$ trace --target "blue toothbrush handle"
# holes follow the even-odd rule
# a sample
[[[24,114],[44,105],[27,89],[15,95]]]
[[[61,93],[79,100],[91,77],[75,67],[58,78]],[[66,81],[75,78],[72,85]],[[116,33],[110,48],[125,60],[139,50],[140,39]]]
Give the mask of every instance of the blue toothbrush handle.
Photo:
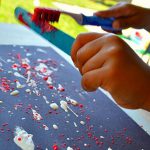
[[[114,22],[115,18],[103,18],[96,16],[86,16],[82,14],[83,19],[82,24],[83,25],[89,25],[100,26],[106,30],[108,30],[115,31],[115,30],[112,26],[113,20]]]

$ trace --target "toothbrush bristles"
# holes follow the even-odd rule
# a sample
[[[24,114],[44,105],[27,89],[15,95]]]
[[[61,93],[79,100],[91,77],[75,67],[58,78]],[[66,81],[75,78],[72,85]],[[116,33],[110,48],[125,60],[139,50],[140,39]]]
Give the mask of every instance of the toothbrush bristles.
[[[51,23],[56,22],[60,21],[59,20],[60,14],[61,12],[57,10],[46,8],[35,8],[34,11],[34,13],[32,17],[32,21],[37,24],[40,22],[50,21]]]

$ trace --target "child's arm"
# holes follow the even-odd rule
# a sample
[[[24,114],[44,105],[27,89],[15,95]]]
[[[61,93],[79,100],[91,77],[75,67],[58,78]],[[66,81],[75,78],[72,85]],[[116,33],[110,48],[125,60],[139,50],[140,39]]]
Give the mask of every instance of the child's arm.
[[[109,10],[96,12],[95,15],[106,18],[109,17],[114,17],[117,19],[113,22],[113,26],[115,29],[122,28],[122,29],[131,27],[136,28],[144,28],[149,31],[150,31],[150,9],[148,9],[141,7],[130,4],[123,2],[121,3],[119,3],[111,8]]]
[[[112,34],[85,33],[87,34],[80,34],[75,41],[72,47],[71,55],[73,60],[75,64],[79,69],[82,75],[82,79],[81,83],[83,88],[88,91],[95,91],[99,87],[103,88],[109,92],[119,105],[126,108],[135,109],[142,108],[150,111],[150,69],[148,65],[143,62],[125,42],[118,37]]]

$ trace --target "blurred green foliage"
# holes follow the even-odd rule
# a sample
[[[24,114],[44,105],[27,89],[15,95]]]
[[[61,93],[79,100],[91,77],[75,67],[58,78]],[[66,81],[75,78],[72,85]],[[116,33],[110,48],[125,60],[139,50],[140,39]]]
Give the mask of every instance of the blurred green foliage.
[[[1,1],[0,10],[0,22],[11,23],[18,23],[18,22],[14,16],[14,9],[18,6],[20,6],[26,9],[31,12],[33,12],[34,9],[33,0],[3,0]],[[77,5],[82,7],[89,8],[97,10],[103,10],[107,8],[109,8],[108,7],[99,3],[95,2],[91,0],[40,0],[40,6],[44,7],[55,7],[53,4],[53,2],[59,2],[68,4],[73,5]],[[62,15],[61,15],[59,23],[53,25],[55,26],[68,34],[74,37],[76,37],[79,33],[88,31],[84,27],[77,24],[70,16]]]

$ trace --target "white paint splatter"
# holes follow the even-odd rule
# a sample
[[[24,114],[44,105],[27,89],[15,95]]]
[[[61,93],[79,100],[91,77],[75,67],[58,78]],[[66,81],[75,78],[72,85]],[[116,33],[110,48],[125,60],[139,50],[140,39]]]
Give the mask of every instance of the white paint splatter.
[[[42,117],[39,113],[38,114],[36,110],[32,109],[33,117],[34,119],[38,121],[44,119]]]
[[[17,72],[14,72],[14,76],[22,78],[26,80],[26,78],[24,76]]]
[[[12,71],[8,71],[8,74],[13,74],[13,72]]]
[[[4,102],[0,100],[0,104],[2,104]]]
[[[24,85],[22,85],[17,79],[16,84],[16,88],[21,89],[22,88],[26,86]]]
[[[43,123],[43,127],[46,131],[49,130],[48,126],[47,126],[44,124]]]
[[[28,57],[33,55],[30,53],[26,53],[27,58]]]
[[[28,134],[25,130],[19,127],[16,127],[15,132],[14,142],[16,143],[18,147],[19,147],[23,150],[34,150],[35,146],[33,140],[32,141],[33,135],[32,134]]]
[[[80,121],[80,124],[85,125],[85,122],[84,121]]]
[[[30,94],[31,94],[31,90],[30,89],[26,89],[25,91]]]
[[[67,150],[73,150],[73,148],[69,147],[67,147]]]
[[[64,112],[68,112],[68,108],[77,118],[78,116],[68,105],[66,101],[61,100],[60,103],[60,107],[64,110],[66,111]]]
[[[68,106],[67,102],[62,100],[61,102],[60,100],[60,107],[66,112],[68,112]]]
[[[77,125],[76,122],[74,122],[74,125],[77,129]]]
[[[108,150],[112,150],[109,146]]]
[[[37,48],[37,52],[39,52],[47,54],[48,53],[44,50],[40,48]]]
[[[104,139],[104,136],[100,136],[101,139]]]
[[[46,96],[43,96],[44,101],[45,99],[46,104],[49,104],[49,101],[48,101]]]
[[[17,90],[15,90],[11,92],[10,95],[15,96],[19,94],[19,91]]]
[[[52,78],[50,77],[48,77],[47,82],[46,80],[47,84],[52,84]]]
[[[60,107],[55,103],[51,103],[50,106],[53,110],[56,110]]]
[[[59,127],[55,124],[53,124],[53,127],[56,131],[58,128]]]
[[[28,77],[27,75],[27,79],[26,83],[30,83],[29,82],[31,78],[31,71],[28,71],[27,73]]]
[[[78,104],[79,103],[75,100],[68,97],[66,97],[66,100],[71,102],[72,105],[77,106]]]
[[[28,86],[35,87],[37,87],[36,81],[32,79],[31,79],[29,83],[28,82]]]
[[[7,64],[7,62],[3,59],[0,57],[0,60]]]

